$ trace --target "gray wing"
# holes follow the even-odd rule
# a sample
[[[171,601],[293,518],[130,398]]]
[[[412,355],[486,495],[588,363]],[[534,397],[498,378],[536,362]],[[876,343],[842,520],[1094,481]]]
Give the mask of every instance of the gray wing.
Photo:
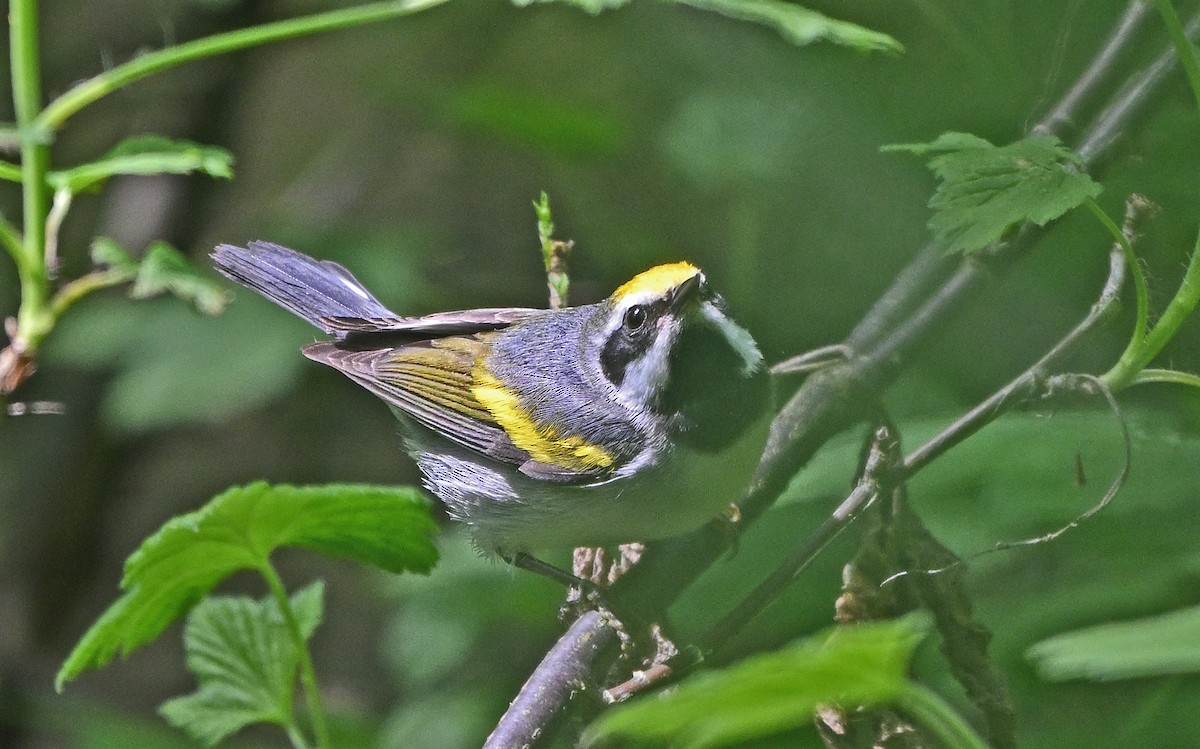
[[[423,426],[445,437],[494,459],[518,465],[530,459],[528,453],[516,447],[488,410],[475,398],[473,372],[477,358],[486,354],[486,344],[474,336],[456,336],[425,341],[405,346],[359,350],[347,349],[330,342],[313,344],[302,350],[306,356],[336,369]]]
[[[398,334],[424,338],[470,334],[498,330],[544,311],[530,308],[481,308],[469,310],[435,313],[423,316],[408,317],[394,316],[371,317],[365,316],[326,316],[321,318],[322,327],[334,334],[344,336],[364,334]]]
[[[355,349],[333,342],[312,344],[303,350],[306,356],[336,369],[421,425],[442,436],[492,459],[515,466],[524,474],[537,480],[565,484],[591,483],[609,477],[605,470],[578,470],[549,465],[534,460],[527,451],[515,445],[507,432],[474,394],[476,365],[489,352],[488,333],[466,336],[446,336],[393,347]]]

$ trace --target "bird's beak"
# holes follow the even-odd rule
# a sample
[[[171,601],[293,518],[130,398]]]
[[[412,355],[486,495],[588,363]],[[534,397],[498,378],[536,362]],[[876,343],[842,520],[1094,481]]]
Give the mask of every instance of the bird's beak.
[[[698,272],[678,285],[672,292],[669,304],[670,309],[674,312],[679,312],[688,301],[694,297],[703,280],[703,275]]]

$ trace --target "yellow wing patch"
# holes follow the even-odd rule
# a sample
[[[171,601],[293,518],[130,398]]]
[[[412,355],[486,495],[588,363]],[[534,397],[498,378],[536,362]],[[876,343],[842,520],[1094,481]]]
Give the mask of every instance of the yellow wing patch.
[[[380,371],[388,382],[421,398],[438,407],[445,408],[485,423],[493,422],[491,414],[473,397],[472,388],[474,383],[471,373],[477,359],[486,354],[486,345],[476,338],[449,337],[433,340],[428,348],[415,347],[400,349],[395,356],[380,365]]]
[[[505,386],[481,364],[472,372],[475,382],[472,392],[477,400],[484,405],[516,446],[525,451],[536,461],[558,467],[573,470],[591,470],[610,467],[615,463],[612,455],[599,446],[588,443],[579,436],[562,437],[554,426],[538,424],[513,392]]]
[[[685,261],[660,265],[642,272],[618,288],[613,294],[613,298],[622,298],[631,294],[644,294],[650,296],[661,296],[701,272],[697,267]]]

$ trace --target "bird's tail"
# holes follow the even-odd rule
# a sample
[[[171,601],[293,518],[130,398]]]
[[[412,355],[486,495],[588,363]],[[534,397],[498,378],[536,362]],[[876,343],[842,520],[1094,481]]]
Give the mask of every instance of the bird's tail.
[[[320,261],[277,244],[261,241],[251,241],[247,248],[224,244],[217,246],[211,256],[217,270],[230,279],[253,290],[333,336],[343,332],[329,326],[327,318],[345,317],[366,318],[389,318],[397,316],[375,298],[346,268],[332,261]]]

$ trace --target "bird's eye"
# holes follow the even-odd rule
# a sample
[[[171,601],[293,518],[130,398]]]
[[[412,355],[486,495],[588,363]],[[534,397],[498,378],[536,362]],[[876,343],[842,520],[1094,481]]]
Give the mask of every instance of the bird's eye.
[[[627,310],[624,317],[624,324],[627,330],[631,332],[635,332],[642,328],[647,321],[648,316],[645,307],[641,305],[634,305]]]

